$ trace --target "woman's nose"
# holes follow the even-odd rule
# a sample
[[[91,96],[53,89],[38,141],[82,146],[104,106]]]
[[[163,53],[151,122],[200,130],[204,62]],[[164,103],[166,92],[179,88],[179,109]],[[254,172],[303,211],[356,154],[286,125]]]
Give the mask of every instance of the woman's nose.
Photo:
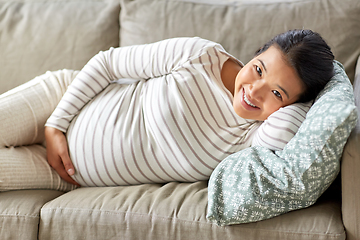
[[[263,99],[265,92],[265,84],[263,80],[258,80],[256,81],[250,85],[250,90],[249,94],[251,98],[257,100],[257,101],[261,101]]]

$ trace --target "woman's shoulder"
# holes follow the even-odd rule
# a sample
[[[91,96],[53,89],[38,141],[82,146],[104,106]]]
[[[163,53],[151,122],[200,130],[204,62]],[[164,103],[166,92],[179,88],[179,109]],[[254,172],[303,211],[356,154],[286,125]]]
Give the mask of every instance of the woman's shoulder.
[[[202,53],[206,53],[210,55],[215,55],[220,58],[224,58],[225,60],[230,59],[235,62],[242,67],[245,65],[238,59],[230,53],[226,51],[224,47],[219,43],[206,39],[198,37],[191,37],[193,38],[188,38],[188,40],[198,45],[201,50]]]
[[[214,46],[215,45],[220,45],[220,44],[211,40],[203,38],[196,36],[192,37],[184,37],[170,38],[169,40],[179,41],[183,41],[186,42],[199,44],[204,45]]]
[[[219,43],[206,39],[199,37],[179,37],[175,38],[172,38],[164,40],[163,39],[164,46],[168,46],[172,45],[177,47],[179,50],[186,51],[196,52],[202,50],[202,51],[206,51],[210,49],[217,49],[218,51],[225,52],[224,48]]]

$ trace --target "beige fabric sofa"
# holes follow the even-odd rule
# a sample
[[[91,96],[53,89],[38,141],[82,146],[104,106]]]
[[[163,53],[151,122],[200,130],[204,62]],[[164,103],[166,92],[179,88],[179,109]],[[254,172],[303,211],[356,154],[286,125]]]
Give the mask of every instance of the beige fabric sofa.
[[[292,28],[310,28],[321,33],[331,46],[338,61],[344,64],[349,77],[355,84],[355,96],[360,97],[360,63],[356,66],[360,52],[360,0],[354,0],[216,0],[123,0],[119,1],[91,0],[0,0],[0,94],[20,85],[45,72],[66,69],[79,70],[96,52],[113,47],[152,42],[170,37],[185,36],[198,36],[219,42],[231,53],[246,63],[260,46],[276,34]],[[48,186],[30,189],[37,182],[41,187],[42,175],[38,175],[32,183],[27,183],[26,170],[14,175],[14,190],[0,192],[0,239],[247,239],[292,239],[360,239],[360,128],[356,127],[349,139],[343,154],[341,175],[315,205],[260,222],[220,227],[206,219],[207,197],[207,182],[155,184],[148,184],[136,186],[97,188],[81,188],[69,191],[70,187],[61,181],[50,191]],[[23,148],[23,160],[31,159],[35,151],[45,159],[45,147],[43,129],[44,120],[36,120],[36,131],[28,131],[24,138],[16,141],[24,143],[16,146],[0,146],[0,161],[9,161]],[[24,113],[24,118],[15,120],[23,122],[25,129],[33,127],[30,123],[33,117],[32,113]],[[1,120],[11,116],[0,116],[0,139],[8,130]],[[1,175],[7,169],[0,164],[0,188],[3,180]]]

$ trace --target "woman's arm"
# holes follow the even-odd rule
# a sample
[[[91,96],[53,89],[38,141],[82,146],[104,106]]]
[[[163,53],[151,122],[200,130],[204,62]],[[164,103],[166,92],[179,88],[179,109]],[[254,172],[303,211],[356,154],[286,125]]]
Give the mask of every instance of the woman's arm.
[[[68,149],[65,136],[62,132],[66,132],[71,121],[87,103],[113,81],[124,78],[128,78],[141,80],[146,80],[167,74],[175,70],[197,53],[207,46],[216,44],[199,38],[175,38],[151,44],[117,48],[112,48],[106,52],[101,52],[92,58],[85,66],[73,81],[66,92],[55,110],[46,123],[47,155],[49,164],[56,170],[63,179],[69,182],[74,183],[71,177],[75,171],[69,156]]]
[[[200,46],[205,46],[209,41],[197,38],[176,38],[150,44],[116,48],[112,48],[106,52],[101,52],[95,56],[87,63],[74,80],[70,86],[57,107],[46,123],[46,126],[56,128],[65,133],[71,121],[88,102],[99,93],[113,81],[123,78],[128,78],[140,80],[145,80],[164,75],[169,73],[191,57],[194,52],[199,51]]]
[[[269,116],[267,120],[264,121],[258,129],[257,129],[252,142],[252,146],[263,146],[273,151],[282,150],[285,146],[295,135],[303,121],[305,120],[307,112],[308,112],[313,102],[309,102],[307,103],[295,103],[279,109]]]

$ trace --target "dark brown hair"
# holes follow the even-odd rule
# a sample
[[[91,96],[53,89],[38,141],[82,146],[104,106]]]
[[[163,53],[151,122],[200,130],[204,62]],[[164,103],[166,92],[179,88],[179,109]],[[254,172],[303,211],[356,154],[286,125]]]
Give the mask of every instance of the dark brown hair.
[[[291,30],[276,36],[267,43],[254,54],[258,55],[267,50],[271,46],[276,46],[283,52],[287,62],[294,68],[305,86],[305,90],[298,100],[297,102],[307,102],[314,99],[330,80],[334,75],[334,68],[333,64],[334,56],[329,46],[328,45],[319,34],[310,30],[304,30],[294,29],[296,30]]]

